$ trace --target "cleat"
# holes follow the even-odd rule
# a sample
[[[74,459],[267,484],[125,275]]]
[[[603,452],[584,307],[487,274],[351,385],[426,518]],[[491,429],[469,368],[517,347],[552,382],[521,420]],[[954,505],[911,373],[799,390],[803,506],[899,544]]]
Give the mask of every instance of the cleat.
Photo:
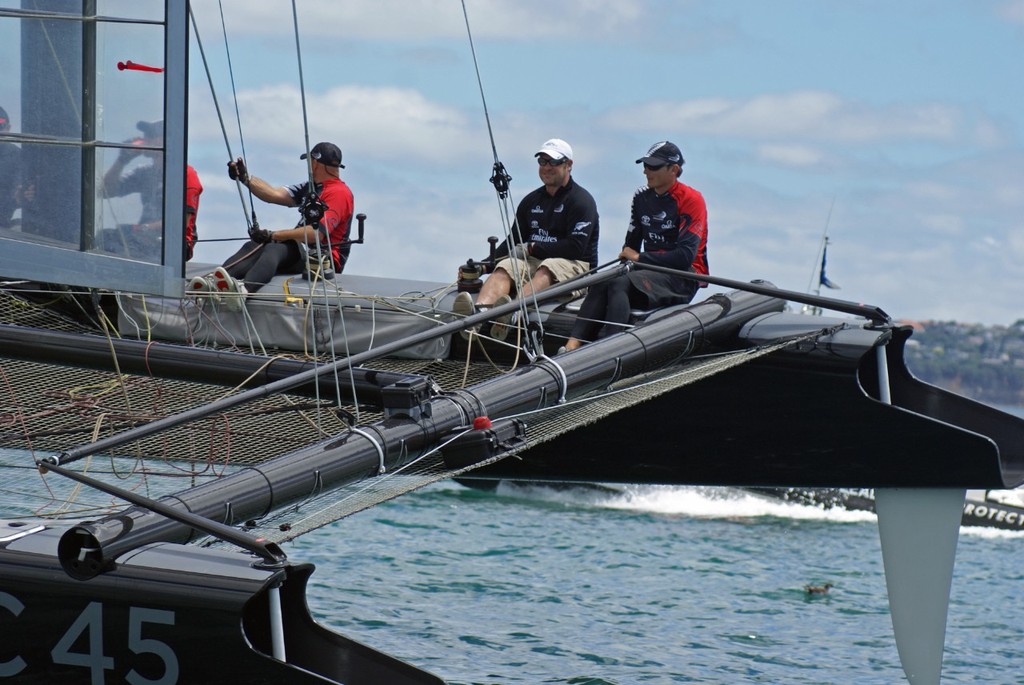
[[[226,306],[229,311],[240,311],[244,308],[245,302],[248,292],[244,284],[236,279],[231,279],[231,285],[233,289],[224,299]]]
[[[217,267],[213,273],[212,279],[215,289],[220,292],[237,292],[237,282],[228,273],[223,267]]]
[[[186,289],[189,293],[198,294],[211,292],[214,288],[212,284],[207,277],[197,276],[191,279],[186,287]]]

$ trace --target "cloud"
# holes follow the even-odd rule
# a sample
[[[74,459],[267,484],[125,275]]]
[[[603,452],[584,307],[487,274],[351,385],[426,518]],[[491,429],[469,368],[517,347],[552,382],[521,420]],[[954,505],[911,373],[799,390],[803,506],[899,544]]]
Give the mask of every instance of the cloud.
[[[999,4],[997,10],[997,15],[1006,20],[1024,26],[1024,0],[1013,0]]]
[[[458,109],[429,99],[417,90],[393,87],[339,86],[325,91],[307,92],[306,103],[311,145],[322,139],[336,141],[346,154],[353,149],[389,162],[415,160],[437,164],[453,162],[471,146],[486,155],[487,138],[478,120],[471,121]],[[278,84],[238,92],[238,105],[247,143],[259,142],[293,152],[303,133],[302,100],[298,87],[288,84]],[[192,142],[221,139],[220,133],[209,126],[212,110],[204,108],[193,112],[193,119],[208,124],[196,126],[191,133]]]
[[[803,90],[785,93],[763,94],[744,99],[706,98],[678,101],[660,101],[618,108],[607,112],[604,123],[612,128],[662,130],[666,121],[671,121],[675,129],[701,135],[776,140],[781,139],[829,141],[848,143],[876,142],[893,140],[937,142],[955,140],[964,136],[990,144],[999,140],[999,127],[979,116],[971,122],[957,106],[938,103],[927,103],[875,106],[819,90]]]
[[[801,167],[809,167],[821,165],[825,159],[825,155],[822,150],[811,146],[799,144],[784,145],[780,144],[766,144],[758,147],[758,156],[763,162],[780,164],[784,166]]]

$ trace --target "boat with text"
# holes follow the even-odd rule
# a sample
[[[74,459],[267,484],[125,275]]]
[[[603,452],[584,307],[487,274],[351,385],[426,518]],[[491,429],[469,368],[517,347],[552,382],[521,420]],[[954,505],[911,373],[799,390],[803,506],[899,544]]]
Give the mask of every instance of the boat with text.
[[[305,596],[314,567],[284,553],[294,538],[441,479],[466,477],[573,483],[715,484],[742,487],[875,488],[897,645],[914,682],[937,682],[944,626],[927,617],[948,600],[949,578],[964,489],[1010,489],[1024,482],[1024,420],[917,381],[906,368],[902,350],[911,333],[875,306],[783,290],[768,282],[699,276],[724,290],[693,302],[634,314],[629,330],[557,355],[579,307],[571,293],[640,266],[613,263],[539,293],[533,303],[515,301],[464,317],[450,312],[456,294],[477,287],[488,259],[467,262],[457,283],[443,284],[319,272],[281,277],[252,297],[188,293],[183,237],[187,139],[184,126],[167,125],[155,155],[164,190],[157,239],[133,253],[125,229],[94,183],[126,144],[114,132],[145,118],[129,104],[162,102],[164,122],[187,121],[189,5],[182,1],[122,5],[117,16],[98,16],[74,2],[56,1],[0,11],[2,39],[20,40],[21,134],[0,137],[20,144],[23,180],[45,172],[50,178],[21,209],[18,224],[0,229],[0,360],[6,409],[0,432],[5,492],[0,518],[0,679],[31,683],[440,683],[442,678],[325,628],[310,615]],[[120,81],[101,48],[111,38],[162,65],[142,94]],[[680,407],[700,402],[703,425],[681,445],[671,433],[625,427],[673,425]],[[916,517],[924,518],[932,548],[900,554]],[[484,332],[497,317],[507,317],[511,333],[503,340]],[[790,311],[792,304],[820,307],[834,316],[807,316]],[[898,591],[913,577],[916,594]]]
[[[991,528],[1012,531],[1024,531],[1024,498],[1020,490],[968,490],[964,500],[961,525],[967,527]],[[875,494],[872,488],[830,488],[812,489],[790,488],[745,488],[744,490],[760,496],[791,503],[827,509],[839,508],[854,511],[875,512]]]

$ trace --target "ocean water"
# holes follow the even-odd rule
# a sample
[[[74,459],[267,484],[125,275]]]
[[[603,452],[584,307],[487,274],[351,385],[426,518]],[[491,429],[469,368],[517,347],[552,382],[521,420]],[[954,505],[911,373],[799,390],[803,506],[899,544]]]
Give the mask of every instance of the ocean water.
[[[557,683],[581,685],[640,683],[906,683],[893,640],[875,516],[865,513],[826,511],[765,500],[725,489],[632,486],[623,493],[502,486],[497,493],[476,492],[453,483],[439,483],[305,536],[287,547],[289,557],[317,563],[308,594],[313,615],[331,628],[433,672],[454,684]],[[962,529],[951,597],[943,672],[943,683],[1024,683],[1024,566],[1024,534]],[[833,583],[828,595],[808,597],[804,585]]]

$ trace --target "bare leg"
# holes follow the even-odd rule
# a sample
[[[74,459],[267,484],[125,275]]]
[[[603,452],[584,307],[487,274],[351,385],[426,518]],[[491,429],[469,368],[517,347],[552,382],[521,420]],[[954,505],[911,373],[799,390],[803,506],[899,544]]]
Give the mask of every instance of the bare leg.
[[[582,341],[592,341],[601,328],[604,315],[608,305],[608,281],[594,285],[590,288],[581,306],[565,347],[568,352],[582,346]]]
[[[521,298],[529,297],[538,292],[553,285],[556,281],[555,277],[549,269],[544,266],[540,266],[537,270],[529,283],[524,286],[523,291],[520,295]]]
[[[500,296],[510,294],[512,283],[511,277],[504,269],[498,268],[485,281],[477,298],[477,306],[491,306]]]

